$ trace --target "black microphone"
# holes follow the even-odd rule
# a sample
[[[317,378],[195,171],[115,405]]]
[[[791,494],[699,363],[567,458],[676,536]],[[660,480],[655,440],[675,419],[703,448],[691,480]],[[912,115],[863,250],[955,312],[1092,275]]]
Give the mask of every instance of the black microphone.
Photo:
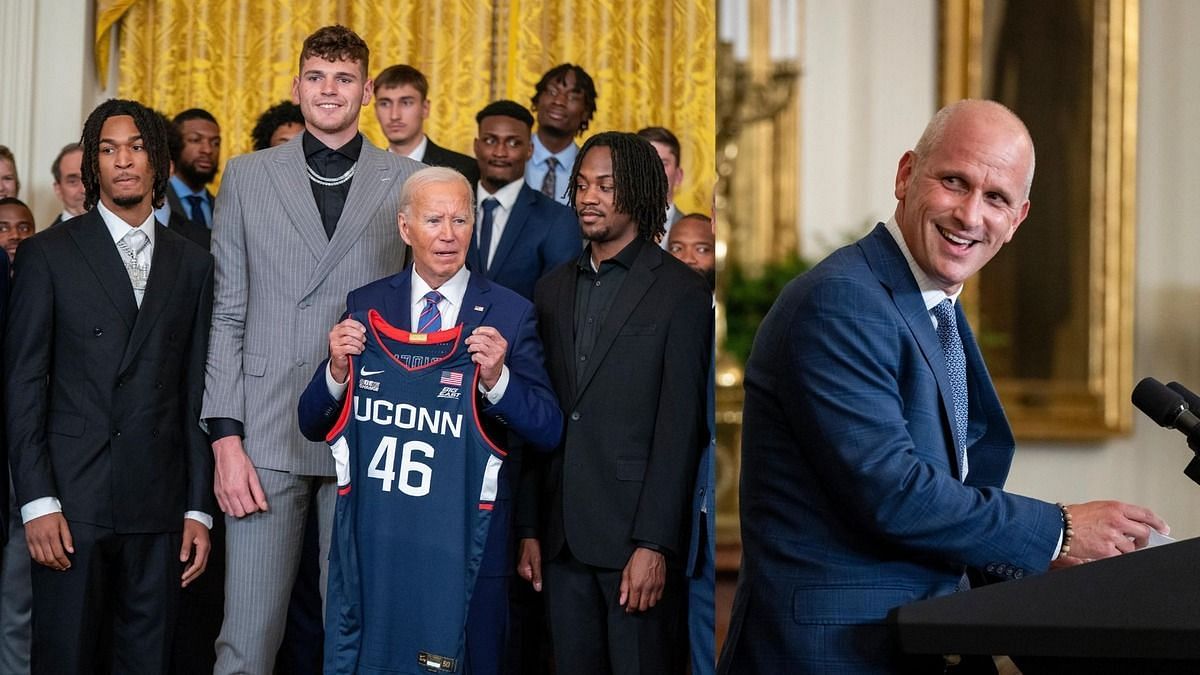
[[[1173,391],[1180,395],[1186,403],[1190,411],[1200,415],[1200,397],[1180,383],[1175,381],[1170,381],[1166,386]]]
[[[1132,393],[1132,401],[1135,406],[1162,427],[1177,429],[1188,437],[1188,442],[1193,451],[1200,452],[1200,418],[1189,409],[1189,404],[1177,389],[1169,388],[1154,378],[1148,377],[1140,381]]]

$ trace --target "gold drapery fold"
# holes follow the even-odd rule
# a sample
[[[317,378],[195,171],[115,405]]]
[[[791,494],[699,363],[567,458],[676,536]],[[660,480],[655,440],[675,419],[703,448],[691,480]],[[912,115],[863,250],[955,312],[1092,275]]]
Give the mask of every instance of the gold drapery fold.
[[[112,29],[127,11],[138,0],[96,0],[96,25],[94,51],[98,78],[102,87],[107,86],[107,78],[111,45]]]
[[[599,94],[595,116],[585,136],[610,128],[630,131],[655,124],[673,129],[681,140],[685,181],[676,199],[682,209],[708,211],[714,179],[715,0],[676,0],[670,3],[646,3],[639,0],[491,0],[423,0],[408,2],[330,0],[100,0],[98,7],[121,7],[119,95],[141,101],[170,115],[191,107],[205,107],[221,122],[225,158],[251,150],[250,131],[262,110],[289,96],[302,40],[319,26],[341,22],[359,33],[371,48],[370,75],[393,63],[409,63],[429,77],[431,112],[425,130],[438,144],[471,155],[476,112],[491,100],[508,97],[527,106],[541,73],[566,60],[581,64],[594,77]],[[362,132],[378,146],[387,144],[371,110],[363,110]]]

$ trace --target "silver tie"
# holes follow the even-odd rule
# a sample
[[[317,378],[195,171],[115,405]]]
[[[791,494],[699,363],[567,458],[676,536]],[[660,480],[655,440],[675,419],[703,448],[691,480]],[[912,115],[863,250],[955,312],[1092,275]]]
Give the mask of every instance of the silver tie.
[[[134,292],[136,302],[139,308],[145,291],[149,273],[149,260],[144,265],[140,261],[140,254],[149,244],[149,237],[139,229],[134,229],[129,232],[117,243],[123,254],[123,262],[130,279]]]

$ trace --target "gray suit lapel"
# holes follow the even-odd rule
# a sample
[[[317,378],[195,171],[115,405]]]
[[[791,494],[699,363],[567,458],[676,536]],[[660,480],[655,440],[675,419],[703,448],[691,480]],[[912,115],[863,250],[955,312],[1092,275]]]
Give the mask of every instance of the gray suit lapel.
[[[359,239],[386,196],[393,189],[399,189],[397,184],[398,176],[386,160],[386,154],[364,139],[356,171],[333,237],[319,256],[319,261],[310,278],[305,293],[309,293],[319,285]],[[321,239],[326,239],[322,228]],[[320,219],[318,214],[316,221],[319,227]]]
[[[289,220],[316,259],[321,259],[328,247],[328,242],[308,177],[301,136],[297,135],[293,140],[283,146],[267,164],[267,172],[281,200]]]

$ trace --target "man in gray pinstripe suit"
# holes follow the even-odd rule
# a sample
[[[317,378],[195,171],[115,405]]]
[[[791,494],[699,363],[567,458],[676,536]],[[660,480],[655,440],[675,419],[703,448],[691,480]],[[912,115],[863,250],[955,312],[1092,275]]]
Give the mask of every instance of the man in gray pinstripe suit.
[[[322,551],[328,551],[334,493],[334,468],[326,447],[304,440],[298,429],[296,403],[312,373],[325,356],[328,327],[337,322],[348,291],[403,269],[404,255],[396,224],[400,186],[421,164],[383,152],[358,134],[358,116],[371,97],[367,45],[348,28],[333,26],[320,29],[305,40],[292,93],[305,118],[305,133],[283,145],[230,160],[215,207],[212,250],[216,261],[216,290],[203,412],[216,457],[215,490],[227,524],[226,612],[217,646],[216,673],[270,674],[282,636],[289,596],[296,574],[307,511],[315,491]],[[326,556],[321,554],[323,591]]]

